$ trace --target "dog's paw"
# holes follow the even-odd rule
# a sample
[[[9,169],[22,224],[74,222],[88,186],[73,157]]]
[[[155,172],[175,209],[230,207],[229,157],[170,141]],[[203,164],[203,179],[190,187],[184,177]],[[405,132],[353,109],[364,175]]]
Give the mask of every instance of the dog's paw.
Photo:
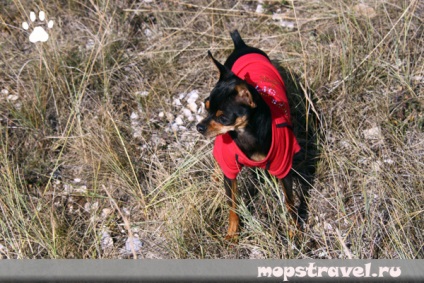
[[[238,217],[237,220],[230,221],[228,229],[227,234],[225,237],[225,240],[234,243],[238,243],[239,235],[239,230],[238,225],[239,227]]]
[[[24,22],[23,21],[22,26],[24,30],[28,30],[32,29],[32,31],[29,36],[29,40],[33,43],[39,42],[45,42],[49,39],[49,35],[46,30],[46,29],[49,29],[53,27],[54,22],[51,20],[46,23],[45,13],[44,11],[40,11],[38,16],[38,20],[47,26],[45,30],[42,26],[38,26],[32,27],[35,23],[37,19],[35,12],[30,11],[30,18],[31,22],[30,23]]]
[[[233,233],[235,234],[228,234],[225,236],[225,240],[234,244],[237,244],[239,240],[239,236],[238,233]]]

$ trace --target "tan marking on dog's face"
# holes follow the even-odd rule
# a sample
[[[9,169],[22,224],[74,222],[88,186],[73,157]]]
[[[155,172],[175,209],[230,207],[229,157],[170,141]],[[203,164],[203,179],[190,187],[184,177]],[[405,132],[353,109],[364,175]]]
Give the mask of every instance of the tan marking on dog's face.
[[[247,124],[247,117],[243,116],[242,117],[238,117],[233,125],[223,125],[214,120],[211,120],[204,135],[209,138],[215,137],[218,135],[224,134],[230,131],[243,131]]]

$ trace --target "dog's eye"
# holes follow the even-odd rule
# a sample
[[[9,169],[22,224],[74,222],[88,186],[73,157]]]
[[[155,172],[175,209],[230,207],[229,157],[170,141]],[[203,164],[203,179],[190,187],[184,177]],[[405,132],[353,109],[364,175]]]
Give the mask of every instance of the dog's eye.
[[[219,123],[224,124],[228,124],[230,123],[230,119],[227,117],[223,115],[220,116],[216,118],[218,119],[216,119]]]

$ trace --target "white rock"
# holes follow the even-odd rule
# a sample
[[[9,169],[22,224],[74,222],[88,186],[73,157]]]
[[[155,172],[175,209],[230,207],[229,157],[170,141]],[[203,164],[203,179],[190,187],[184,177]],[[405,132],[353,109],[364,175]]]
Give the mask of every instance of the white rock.
[[[179,130],[179,128],[178,124],[174,123],[171,125],[172,130],[175,132]]]
[[[175,118],[175,123],[178,125],[183,125],[184,123],[181,116],[177,116],[176,120]]]
[[[196,121],[199,122],[203,119],[203,117],[199,115],[196,115]]]
[[[281,20],[283,19],[283,15],[279,13],[274,13],[273,12],[272,19],[276,21]]]
[[[376,16],[377,14],[374,8],[362,3],[358,4],[353,7],[353,10],[357,15],[365,17],[372,18]]]
[[[256,8],[255,12],[259,14],[261,14],[265,11],[264,10],[262,3],[259,3]]]
[[[148,91],[138,91],[135,93],[137,96],[146,97],[150,94],[149,93]]]
[[[7,98],[7,100],[12,101],[16,101],[19,97],[16,95],[9,95]]]
[[[131,120],[135,120],[139,118],[139,117],[138,113],[134,112],[132,112],[130,118]]]
[[[6,89],[2,89],[1,92],[1,94],[6,95],[10,94],[8,93],[10,92]]]
[[[95,201],[97,202],[95,202],[92,204],[90,209],[93,211],[97,211],[99,207],[99,202]]]
[[[164,116],[164,112],[161,112],[158,114],[159,118],[163,118]]]
[[[172,122],[174,119],[174,115],[170,113],[165,113],[166,118],[168,122]]]
[[[380,139],[382,138],[381,129],[377,126],[372,128],[364,130],[363,132],[365,139],[370,139],[374,140],[376,139]]]
[[[174,99],[172,104],[175,106],[181,106],[182,105],[180,100],[181,99],[178,98]]]
[[[281,26],[289,29],[294,29],[295,25],[295,23],[290,21],[280,20],[280,22],[279,22]]]
[[[192,116],[192,115],[191,111],[187,108],[183,108],[182,111],[182,112],[184,115],[185,116],[188,118]]]
[[[74,188],[70,185],[68,184],[64,184],[63,189],[64,187],[64,194],[66,195],[71,194]]]
[[[83,194],[87,193],[87,186],[83,185],[75,189],[75,192]]]
[[[146,36],[146,37],[150,37],[154,34],[153,33],[150,29],[146,29],[145,28],[144,33]]]
[[[109,249],[113,247],[113,240],[109,233],[105,231],[102,232],[101,241],[101,249],[104,250]]]
[[[293,29],[295,27],[295,23],[291,21],[287,21],[285,20],[286,16],[285,14],[275,13],[273,13],[272,18],[273,20],[278,21],[281,26],[289,29]]]
[[[199,97],[199,94],[197,90],[192,90],[189,94],[188,92],[186,99],[188,103],[191,103],[196,102]]]
[[[143,246],[143,244],[140,240],[139,238],[133,237],[128,237],[125,244],[125,251],[129,253],[130,253],[134,252],[132,251],[139,252]]]
[[[325,251],[323,251],[317,255],[319,256],[317,257],[324,257],[328,255],[329,254]]]
[[[123,208],[122,209],[122,210],[126,216],[130,216],[131,213],[129,209],[125,207]]]
[[[197,111],[197,104],[194,102],[189,102],[187,106],[187,107],[191,112],[196,113]]]
[[[90,202],[86,202],[84,206],[84,211],[88,213],[90,212],[91,204]]]
[[[383,162],[389,164],[394,164],[394,161],[392,159],[388,158],[389,159],[384,159]]]
[[[110,208],[104,208],[102,211],[101,217],[105,219],[106,218],[111,214],[113,210]]]
[[[90,50],[93,49],[93,48],[95,44],[94,40],[93,39],[89,39],[86,44],[86,49]]]

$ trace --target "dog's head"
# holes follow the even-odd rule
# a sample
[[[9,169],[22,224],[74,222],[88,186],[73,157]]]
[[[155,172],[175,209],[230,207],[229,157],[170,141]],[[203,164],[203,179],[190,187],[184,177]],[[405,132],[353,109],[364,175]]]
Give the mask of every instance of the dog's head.
[[[212,137],[232,131],[243,131],[248,123],[249,116],[252,110],[256,108],[256,103],[251,93],[256,90],[243,80],[239,78],[228,68],[217,61],[209,51],[208,54],[220,72],[219,80],[212,91],[209,97],[205,101],[205,108],[207,111],[207,117],[205,118],[196,126],[198,131],[206,137]]]

